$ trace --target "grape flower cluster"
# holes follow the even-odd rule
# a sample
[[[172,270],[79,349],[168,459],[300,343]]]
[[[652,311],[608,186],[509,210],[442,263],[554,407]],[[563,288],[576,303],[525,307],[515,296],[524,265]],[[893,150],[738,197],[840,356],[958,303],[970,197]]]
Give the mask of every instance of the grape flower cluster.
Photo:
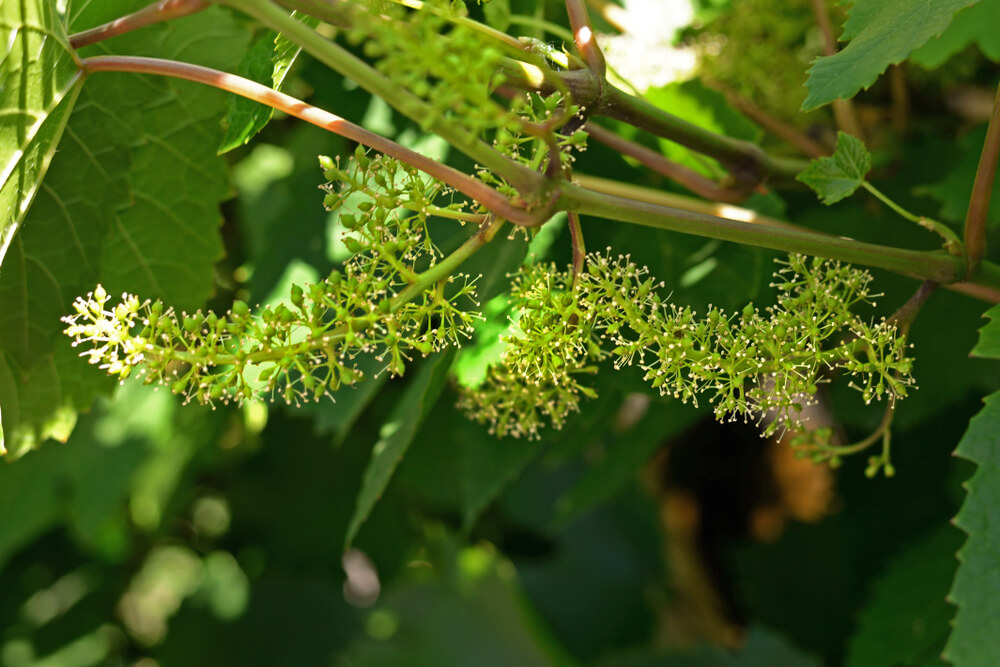
[[[74,303],[75,313],[64,318],[72,344],[89,346],[81,355],[122,381],[134,373],[146,382],[167,385],[173,392],[204,404],[240,402],[258,396],[280,397],[292,405],[319,398],[362,378],[355,361],[360,354],[374,355],[391,375],[401,375],[415,355],[424,356],[469,338],[478,313],[468,307],[477,305],[474,280],[458,272],[438,277],[433,269],[441,254],[427,232],[427,219],[434,215],[463,219],[463,203],[450,202],[444,185],[420,175],[416,169],[384,156],[370,157],[360,148],[348,167],[342,169],[338,161],[320,158],[327,178],[342,185],[325,185],[327,207],[339,208],[348,197],[361,198],[356,214],[340,213],[344,244],[354,255],[321,282],[291,288],[289,303],[265,306],[253,313],[247,303],[237,300],[222,317],[212,312],[180,313],[158,301],[145,301],[125,293],[115,304],[101,285]]]
[[[776,304],[762,310],[749,304],[740,313],[727,313],[711,305],[704,315],[662,300],[657,291],[664,286],[625,256],[612,257],[609,253],[589,255],[586,270],[575,277],[550,265],[536,265],[517,279],[512,291],[517,310],[500,364],[490,368],[482,385],[465,391],[459,403],[473,419],[486,424],[499,436],[538,438],[544,426],[562,427],[570,413],[579,410],[581,399],[597,395],[586,379],[606,359],[616,366],[639,365],[650,385],[660,393],[687,402],[709,401],[718,420],[752,420],[760,423],[763,435],[800,430],[803,406],[815,401],[817,385],[836,373],[847,375],[866,403],[883,398],[893,401],[906,396],[912,380],[906,340],[891,321],[871,322],[853,313],[852,307],[871,302],[870,274],[841,263],[793,255],[781,262],[772,285],[779,292]]]

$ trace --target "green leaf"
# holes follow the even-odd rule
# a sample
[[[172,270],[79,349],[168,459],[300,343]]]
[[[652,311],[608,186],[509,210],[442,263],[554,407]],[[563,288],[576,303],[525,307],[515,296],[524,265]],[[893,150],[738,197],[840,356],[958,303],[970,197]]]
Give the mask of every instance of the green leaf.
[[[862,89],[870,87],[889,65],[900,63],[931,38],[941,34],[948,26],[956,12],[977,2],[977,0],[855,0],[840,40],[850,40],[849,44],[836,55],[817,58],[810,71],[806,84],[809,93],[802,106],[802,111],[808,111],[838,99],[849,99]]]
[[[991,322],[985,325],[979,330],[980,336],[978,342],[971,352],[971,356],[994,359],[1000,359],[1000,305],[995,305],[984,313],[983,317],[991,319]]]
[[[287,75],[301,51],[301,47],[297,43],[290,40],[283,34],[278,34],[274,41],[274,45],[272,62],[273,66],[272,79],[272,85],[277,90],[281,90],[286,79]],[[292,17],[305,25],[315,28],[319,23],[319,19],[293,10]]]
[[[593,664],[597,667],[698,667],[768,667],[772,666],[793,667],[818,667],[821,663],[815,656],[803,652],[779,634],[755,624],[748,629],[744,644],[737,651],[728,651],[716,646],[701,646],[685,650],[677,649],[664,649],[641,652],[626,652],[609,655]]]
[[[466,420],[457,428],[461,438],[461,505],[463,528],[470,529],[484,509],[497,498],[506,486],[520,475],[526,466],[538,456],[544,444],[543,440],[520,440],[508,439],[501,442],[484,427]]]
[[[115,447],[102,446],[81,429],[81,437],[74,437],[69,443],[29,453],[15,463],[0,465],[0,505],[17,511],[5,511],[0,519],[0,568],[16,550],[54,525],[65,522],[82,542],[92,542],[106,519],[120,513],[131,482],[132,474],[148,454],[148,449],[135,442]]]
[[[583,513],[608,500],[636,478],[637,472],[665,442],[679,433],[702,414],[677,400],[664,403],[652,402],[639,422],[609,438],[610,442],[604,442],[603,454],[558,502],[556,508],[555,522],[563,525]]]
[[[57,14],[54,2],[45,0],[0,3],[0,42],[4,49],[0,58],[0,200],[0,264],[7,251],[45,176],[83,81],[81,74],[74,62],[66,31]]]
[[[372,449],[372,456],[365,472],[345,539],[345,549],[350,546],[362,524],[366,520],[388,484],[396,468],[416,434],[420,425],[442,392],[454,355],[454,350],[450,348],[448,352],[434,356],[423,363],[385,424],[381,427],[379,440]]]
[[[812,188],[826,205],[831,205],[853,194],[863,183],[866,175],[871,168],[871,155],[861,140],[847,133],[839,132],[835,153],[831,156],[818,158],[812,161],[807,169],[798,175],[796,179]]]
[[[1000,522],[1000,391],[985,398],[985,406],[972,420],[955,453],[977,464],[978,468],[966,485],[967,497],[953,523],[968,534],[968,540],[958,553],[959,565],[948,599],[958,607],[953,630],[944,651],[945,658],[958,665],[1000,665],[1000,567],[1000,537],[996,534]]]
[[[875,582],[872,596],[858,618],[858,630],[851,639],[846,667],[895,667],[899,665],[928,665],[937,659],[948,635],[954,609],[944,600],[956,568],[954,552],[962,543],[961,533],[946,524],[902,554],[892,559],[885,573]]]
[[[490,0],[482,5],[483,14],[487,24],[494,29],[505,32],[510,25],[512,13],[509,0]]]
[[[223,121],[226,132],[217,151],[220,155],[245,144],[265,127],[273,115],[273,108],[238,95],[232,94],[227,97],[227,114]],[[258,38],[236,68],[235,73],[240,76],[264,85],[270,85],[274,67],[272,63],[276,33],[268,30],[264,35]]]
[[[950,58],[972,44],[976,44],[983,55],[994,61],[1000,60],[1000,32],[996,28],[1000,23],[1000,0],[982,0],[978,4],[958,12],[949,26],[940,36],[931,40],[911,54],[911,60],[925,68],[932,69],[939,67]]]
[[[707,87],[697,79],[648,89],[644,96],[652,104],[702,128],[735,138],[753,142],[758,142],[763,134],[758,127],[730,107],[724,95]],[[665,156],[706,175],[715,175],[706,158],[678,144],[665,140],[659,140],[659,147]]]
[[[192,83],[125,73],[98,73],[87,79],[46,177],[20,231],[11,244],[0,279],[0,351],[15,378],[13,394],[0,397],[18,406],[18,428],[13,432],[5,428],[5,445],[13,451],[34,447],[46,437],[67,438],[75,414],[114,386],[108,377],[79,358],[62,331],[61,317],[70,311],[73,300],[102,282],[111,294],[127,291],[147,297],[161,297],[180,309],[199,308],[214,291],[214,264],[222,255],[219,203],[231,194],[225,160],[214,153],[225,96],[219,91]],[[226,69],[234,67],[248,41],[247,28],[227,11],[215,7],[183,19],[183,29],[162,24],[116,38],[114,51],[119,54],[154,55]],[[102,44],[86,48],[82,55],[107,52]],[[109,13],[118,9],[110,3],[89,3],[87,11],[98,4]],[[91,12],[87,20],[102,21],[109,17]]]
[[[357,367],[364,375],[364,380],[350,386],[343,386],[333,395],[333,400],[325,399],[317,403],[307,403],[297,408],[288,408],[302,415],[311,415],[315,421],[316,434],[331,434],[335,445],[342,444],[357,420],[383,387],[388,379],[388,373],[382,372],[387,364],[383,361],[378,361],[374,356],[362,356],[357,359]]]
[[[301,51],[301,47],[284,36],[273,31],[268,31],[257,39],[236,68],[236,74],[281,91],[284,87],[287,75]],[[218,149],[220,155],[247,143],[267,125],[273,115],[273,108],[237,95],[229,95],[227,99],[227,113],[223,123],[227,131]],[[292,17],[314,28],[320,22],[316,18],[293,11]]]

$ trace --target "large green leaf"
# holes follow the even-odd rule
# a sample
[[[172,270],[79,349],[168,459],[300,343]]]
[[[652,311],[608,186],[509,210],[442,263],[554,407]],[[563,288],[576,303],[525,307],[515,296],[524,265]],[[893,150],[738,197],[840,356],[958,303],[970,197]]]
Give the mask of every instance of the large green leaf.
[[[870,87],[888,66],[902,61],[931,38],[941,34],[948,26],[956,12],[977,2],[977,0],[855,0],[840,40],[850,40],[849,44],[840,52],[832,56],[818,58],[811,69],[806,83],[809,93],[802,107],[803,111],[811,110],[837,99],[849,99],[862,89]]]
[[[972,420],[955,453],[977,464],[977,470],[966,484],[967,496],[954,522],[970,536],[958,554],[960,563],[948,599],[958,607],[953,631],[945,648],[945,656],[957,665],[1000,665],[1000,572],[996,565],[1000,560],[1000,537],[996,528],[1000,523],[1000,390],[986,397],[984,407]],[[985,313],[992,321],[981,329],[979,342],[972,352],[978,356],[1000,360],[1000,320],[996,317],[1000,313],[995,306]]]
[[[978,4],[963,10],[956,14],[951,24],[939,37],[932,39],[923,46],[912,53],[911,60],[925,68],[932,69],[940,66],[951,57],[972,44],[976,44],[984,55],[994,61],[1000,60],[1000,30],[996,30],[1000,22],[1000,0],[982,0]]]
[[[408,386],[389,418],[381,428],[379,441],[373,446],[371,459],[365,472],[355,509],[350,521],[345,540],[345,548],[350,546],[362,524],[366,520],[388,484],[396,468],[415,436],[422,422],[441,393],[454,357],[454,349],[425,361]]]
[[[11,246],[0,279],[0,351],[15,378],[12,389],[0,390],[0,405],[18,407],[17,429],[4,428],[5,447],[23,451],[47,437],[67,438],[75,411],[87,408],[98,394],[109,391],[111,384],[104,374],[80,360],[63,334],[60,318],[70,310],[73,299],[102,282],[111,293],[126,291],[163,299],[182,309],[200,307],[214,290],[214,264],[222,255],[219,203],[231,195],[226,163],[214,153],[221,131],[218,124],[225,98],[221,92],[191,83],[125,73],[99,73],[88,78],[43,185]],[[113,40],[114,52],[167,57],[226,69],[236,65],[248,39],[247,28],[223,9],[213,8],[175,23],[155,26]],[[128,11],[133,3],[86,3],[77,14],[70,6],[71,29],[85,28]],[[103,44],[85,49],[83,55],[107,52]]]
[[[945,525],[890,562],[888,569],[875,583],[872,596],[858,619],[859,630],[852,636],[846,667],[893,667],[905,665],[921,665],[942,664],[938,657],[948,635],[954,610],[946,601],[945,597],[956,567],[953,554],[961,542],[961,534],[950,526]]]
[[[37,193],[68,119],[82,82],[81,74],[74,62],[66,31],[57,13],[54,2],[47,0],[28,0],[21,2],[0,2],[0,88],[0,238],[0,262],[1,264],[20,224]]]
[[[954,523],[968,533],[968,539],[958,554],[960,564],[948,598],[958,607],[953,630],[945,648],[945,657],[957,665],[982,666],[1000,664],[1000,570],[1000,536],[996,533],[1000,521],[1000,392],[996,392],[985,399],[985,407],[970,422],[969,427],[958,446],[956,454],[977,464],[978,468],[966,485],[967,497]]]

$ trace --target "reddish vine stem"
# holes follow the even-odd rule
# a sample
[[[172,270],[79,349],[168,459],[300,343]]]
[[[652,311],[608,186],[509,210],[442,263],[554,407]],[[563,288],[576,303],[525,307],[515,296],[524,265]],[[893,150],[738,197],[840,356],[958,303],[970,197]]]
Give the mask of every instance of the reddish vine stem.
[[[104,24],[70,36],[70,43],[73,48],[77,49],[160,22],[189,15],[205,9],[210,5],[206,0],[160,0],[137,11]]]
[[[574,283],[582,271],[586,257],[586,250],[579,216],[574,210],[567,213],[572,245],[572,273]]]
[[[606,76],[606,63],[605,58],[595,38],[586,6],[584,0],[566,0],[566,8],[571,29],[577,49],[588,68],[592,71],[603,81]]]
[[[889,323],[894,324],[905,333],[907,333],[912,323],[922,307],[931,294],[935,291],[939,284],[932,280],[924,280],[915,292],[888,320]]]
[[[964,241],[968,257],[968,269],[970,276],[977,270],[985,254],[986,248],[986,226],[993,185],[1000,153],[1000,85],[997,92],[973,187],[964,228]]]
[[[863,134],[850,100],[838,99],[833,101],[832,106],[837,126],[840,130],[863,139]],[[814,16],[823,38],[824,44],[824,55],[829,56],[835,55],[838,49],[830,21],[825,0],[813,0],[812,5]]]
[[[87,73],[112,71],[153,74],[184,79],[215,87],[267,105],[402,161],[419,169],[470,197],[503,218],[521,226],[538,226],[551,216],[552,211],[545,208],[530,212],[515,205],[504,196],[485,184],[459,171],[358,126],[343,118],[245,78],[198,65],[161,59],[125,56],[100,56],[82,60],[82,66]]]
[[[712,87],[719,88],[734,107],[764,129],[794,147],[804,155],[814,158],[830,155],[831,151],[822,145],[780,118],[771,115],[758,107],[748,100],[741,97],[731,90],[723,89],[713,82]]]
[[[635,159],[647,167],[676,182],[704,198],[729,203],[741,203],[751,194],[752,188],[743,187],[737,188],[727,188],[696,172],[665,157],[659,153],[641,145],[623,138],[601,126],[588,121],[585,128],[590,137],[620,153]]]

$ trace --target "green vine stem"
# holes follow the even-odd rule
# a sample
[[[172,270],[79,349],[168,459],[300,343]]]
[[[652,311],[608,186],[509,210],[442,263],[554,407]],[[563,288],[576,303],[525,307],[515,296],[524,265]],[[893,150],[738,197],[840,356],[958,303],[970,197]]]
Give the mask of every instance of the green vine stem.
[[[216,87],[273,107],[291,115],[408,163],[449,185],[477,201],[499,216],[521,225],[536,226],[548,219],[551,213],[543,211],[528,212],[512,204],[507,198],[483,183],[459,171],[358,126],[336,115],[308,104],[285,94],[244,78],[209,68],[181,62],[152,58],[125,56],[98,56],[82,60],[82,66],[87,73],[110,71],[156,74],[184,79]]]
[[[534,226],[541,224],[558,209],[587,214],[664,229],[773,249],[832,258],[946,283],[954,282],[965,275],[964,259],[937,252],[914,251],[877,245],[795,229],[769,228],[595,192],[565,183],[559,185],[558,198],[542,209],[524,210],[493,189],[461,172],[398,145],[330,113],[241,77],[194,65],[150,58],[103,56],[83,60],[84,71],[126,71],[174,76],[218,87],[274,107],[404,161],[439,179],[481,203],[500,217],[521,225]],[[983,261],[971,282],[989,288],[1000,288],[1000,266]]]
[[[964,236],[970,275],[980,266],[986,250],[986,225],[993,184],[1000,155],[1000,85],[996,95],[975,179],[965,223]]]
[[[802,230],[765,227],[594,192],[572,184],[561,184],[559,208],[610,219],[630,222],[636,224],[788,252],[797,252],[859,264],[944,283],[956,282],[966,275],[964,258],[950,256],[942,251],[916,251],[867,243],[840,237],[833,237]],[[1000,267],[984,261],[974,281],[989,287],[1000,288]]]
[[[805,229],[792,223],[765,215],[737,205],[708,200],[610,179],[574,172],[572,181],[588,190],[622,197],[638,201],[670,207],[726,219],[773,227],[792,229]]]
[[[954,231],[944,224],[929,218],[915,215],[898,204],[879,190],[865,179],[860,183],[862,187],[899,215],[908,220],[935,233],[945,240],[944,246],[950,254],[957,255],[961,254],[962,242]]]
[[[573,181],[586,189],[601,193],[615,195],[638,201],[709,215],[715,217],[769,227],[807,231],[811,233],[820,233],[780,219],[770,217],[748,209],[733,205],[708,201],[680,194],[667,192],[646,187],[593,176],[576,172],[573,176]],[[966,282],[939,285],[945,289],[957,292],[990,303],[1000,303],[1000,289],[990,287],[986,285]],[[990,272],[996,269],[995,265],[988,264],[980,267],[980,271]],[[999,277],[994,277],[987,280],[988,284],[995,284]]]

